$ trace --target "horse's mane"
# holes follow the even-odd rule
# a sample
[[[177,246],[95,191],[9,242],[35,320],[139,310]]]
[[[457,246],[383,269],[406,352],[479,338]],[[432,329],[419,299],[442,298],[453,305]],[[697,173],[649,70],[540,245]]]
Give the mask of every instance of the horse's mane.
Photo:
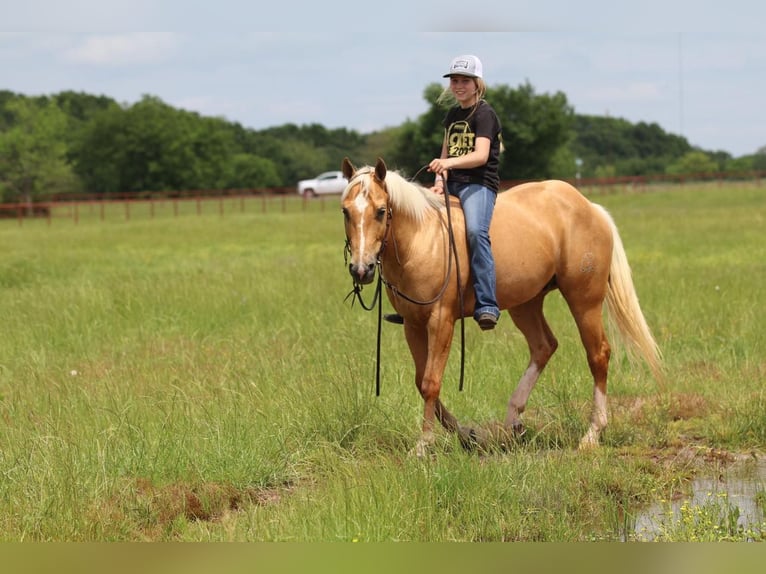
[[[403,212],[420,222],[430,210],[440,210],[445,208],[443,197],[416,183],[411,182],[406,179],[398,172],[388,170],[386,174],[385,181],[391,204],[392,209]],[[342,197],[345,197],[348,192],[358,181],[361,185],[362,191],[365,195],[369,195],[369,186],[375,169],[369,165],[358,169],[347,185]]]

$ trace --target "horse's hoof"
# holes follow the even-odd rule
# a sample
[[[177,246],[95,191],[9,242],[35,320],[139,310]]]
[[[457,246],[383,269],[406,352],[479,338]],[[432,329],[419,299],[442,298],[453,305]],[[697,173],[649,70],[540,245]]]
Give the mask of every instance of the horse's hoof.
[[[587,434],[582,438],[578,446],[578,450],[582,451],[586,451],[598,448],[599,446],[599,437],[598,433],[590,429]]]
[[[435,443],[433,436],[426,436],[420,438],[417,442],[415,446],[410,453],[420,459],[424,458],[430,454]]]

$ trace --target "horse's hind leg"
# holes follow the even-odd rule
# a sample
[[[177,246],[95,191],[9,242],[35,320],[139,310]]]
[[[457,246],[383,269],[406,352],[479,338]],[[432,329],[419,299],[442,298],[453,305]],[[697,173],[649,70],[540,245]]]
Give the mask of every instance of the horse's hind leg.
[[[524,430],[519,416],[524,412],[529,397],[540,375],[557,348],[558,343],[549,326],[543,314],[543,302],[545,294],[541,294],[524,304],[509,310],[513,322],[525,337],[529,348],[530,358],[527,368],[518,383],[510,398],[504,423],[506,431],[520,434]]]
[[[604,328],[602,314],[602,303],[588,306],[584,309],[578,309],[570,302],[570,307],[579,331],[581,339],[586,351],[588,363],[594,382],[594,400],[589,429],[579,442],[579,448],[584,449],[598,446],[600,434],[607,424],[607,375],[611,351]]]

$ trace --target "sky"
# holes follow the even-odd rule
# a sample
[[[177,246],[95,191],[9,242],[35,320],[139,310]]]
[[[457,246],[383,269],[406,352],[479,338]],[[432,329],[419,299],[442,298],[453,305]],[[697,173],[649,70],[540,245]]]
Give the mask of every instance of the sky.
[[[625,3],[620,0],[486,0],[470,3],[388,0],[383,2],[223,0],[200,3],[177,0],[0,0],[0,89],[33,96],[69,90],[108,96],[127,106],[150,94],[175,107],[218,117],[258,130],[285,124],[314,124],[369,133],[416,119],[430,107],[422,95],[430,82],[447,83],[442,77],[454,55],[475,54],[482,60],[487,85],[517,87],[528,82],[538,94],[563,93],[575,112],[659,124],[665,131],[685,137],[691,145],[710,151],[726,151],[736,158],[766,147],[766,3],[761,0],[644,0]]]

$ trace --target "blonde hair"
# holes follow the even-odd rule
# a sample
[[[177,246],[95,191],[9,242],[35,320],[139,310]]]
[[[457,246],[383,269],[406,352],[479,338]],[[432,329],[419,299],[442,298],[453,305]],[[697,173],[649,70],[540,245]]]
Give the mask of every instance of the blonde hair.
[[[457,104],[457,102],[451,90],[449,85],[447,85],[438,97],[436,103],[443,106],[450,107]],[[476,102],[473,107],[475,109],[486,94],[486,84],[482,78],[474,77],[476,78],[472,78],[477,89],[476,94]]]

